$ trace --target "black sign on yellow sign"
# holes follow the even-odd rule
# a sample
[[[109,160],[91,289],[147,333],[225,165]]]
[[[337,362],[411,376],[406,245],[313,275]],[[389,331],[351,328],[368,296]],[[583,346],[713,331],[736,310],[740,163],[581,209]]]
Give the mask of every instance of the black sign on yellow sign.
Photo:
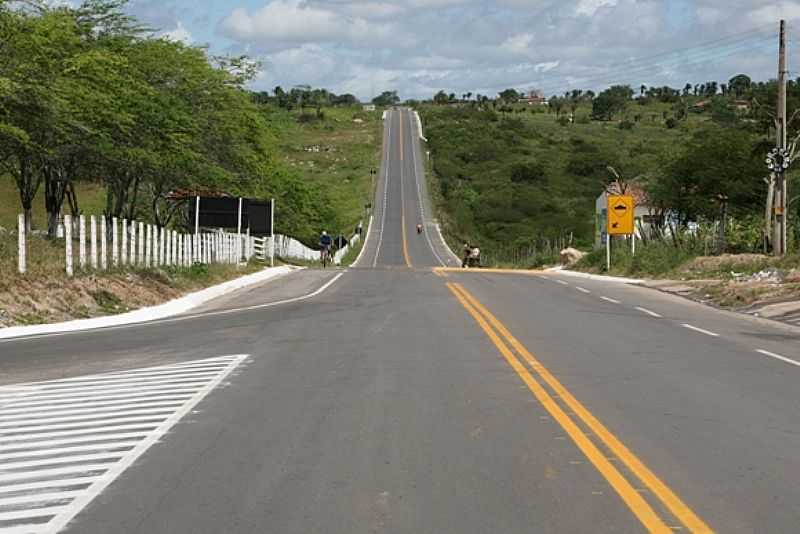
[[[632,196],[608,196],[607,223],[607,230],[609,235],[629,235],[634,233],[634,201]]]

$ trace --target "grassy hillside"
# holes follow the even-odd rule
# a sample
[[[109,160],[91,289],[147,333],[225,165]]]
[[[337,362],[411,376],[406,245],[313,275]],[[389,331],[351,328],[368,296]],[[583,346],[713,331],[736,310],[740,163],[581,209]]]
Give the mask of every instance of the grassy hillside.
[[[287,168],[287,173],[316,192],[322,204],[314,207],[321,216],[316,224],[319,228],[310,228],[313,237],[324,228],[330,233],[352,234],[353,229],[364,216],[364,206],[371,201],[373,187],[370,169],[378,167],[379,163],[382,124],[381,112],[363,112],[360,107],[331,107],[321,109],[323,117],[318,117],[315,110],[291,111],[270,107],[268,117],[276,136],[281,164]],[[296,237],[309,239],[308,235]]]
[[[595,200],[613,177],[607,166],[613,166],[626,181],[638,178],[644,181],[658,170],[661,161],[690,138],[692,133],[710,125],[709,115],[689,113],[688,117],[668,128],[662,114],[672,108],[668,105],[656,103],[645,106],[630,103],[627,115],[630,122],[590,120],[591,107],[585,104],[577,109],[574,123],[561,122],[542,108],[517,107],[513,112],[502,113],[470,106],[457,107],[426,105],[419,109],[429,141],[438,207],[449,239],[456,241],[468,240],[481,246],[491,261],[501,263],[533,264],[551,259],[555,248],[568,243],[587,248],[593,241]]]

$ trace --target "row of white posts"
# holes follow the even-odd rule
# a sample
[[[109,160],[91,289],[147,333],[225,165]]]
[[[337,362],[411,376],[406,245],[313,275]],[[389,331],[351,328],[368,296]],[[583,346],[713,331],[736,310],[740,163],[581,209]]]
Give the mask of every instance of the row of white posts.
[[[250,260],[254,255],[254,243],[247,229],[247,234],[234,234],[222,232],[186,234],[149,224],[112,218],[109,228],[105,216],[89,216],[87,236],[87,218],[81,214],[78,218],[78,267],[83,270],[88,268],[105,270],[122,266],[150,267],[169,266],[190,266],[194,263],[208,264],[215,263],[237,264],[242,260]],[[73,229],[73,217],[65,214],[64,218],[65,238],[65,263],[66,273],[71,276],[74,272]],[[26,273],[26,243],[24,214],[19,216],[19,238],[18,269],[20,273]]]

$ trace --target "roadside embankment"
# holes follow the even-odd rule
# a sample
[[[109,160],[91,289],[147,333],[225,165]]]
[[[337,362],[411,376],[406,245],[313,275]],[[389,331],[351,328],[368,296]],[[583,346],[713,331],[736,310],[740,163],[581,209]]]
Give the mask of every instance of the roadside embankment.
[[[253,261],[246,265],[215,264],[209,265],[196,264],[189,267],[123,268],[100,272],[84,272],[77,270],[72,278],[63,271],[62,247],[43,238],[32,238],[29,243],[35,254],[30,254],[31,262],[25,275],[17,274],[15,258],[9,249],[16,246],[16,241],[8,235],[0,236],[0,331],[7,327],[60,322],[119,314],[164,303],[192,292],[262,270],[264,265]]]

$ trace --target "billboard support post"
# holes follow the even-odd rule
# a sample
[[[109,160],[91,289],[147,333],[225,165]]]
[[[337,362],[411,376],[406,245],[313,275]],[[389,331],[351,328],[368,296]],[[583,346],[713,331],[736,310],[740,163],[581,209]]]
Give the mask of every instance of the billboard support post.
[[[275,199],[273,198],[270,202],[271,207],[270,212],[271,221],[270,222],[270,240],[271,244],[270,251],[270,267],[274,267],[275,243],[274,219],[275,213]]]
[[[237,256],[236,262],[237,264],[241,261],[242,253],[242,242],[241,238],[242,222],[242,206],[243,200],[240,196],[238,204],[238,216],[237,223],[238,221],[237,230],[237,243],[235,248]]]
[[[200,198],[199,194],[196,198],[195,215],[195,234],[196,236],[199,232],[199,225],[200,203]]]

